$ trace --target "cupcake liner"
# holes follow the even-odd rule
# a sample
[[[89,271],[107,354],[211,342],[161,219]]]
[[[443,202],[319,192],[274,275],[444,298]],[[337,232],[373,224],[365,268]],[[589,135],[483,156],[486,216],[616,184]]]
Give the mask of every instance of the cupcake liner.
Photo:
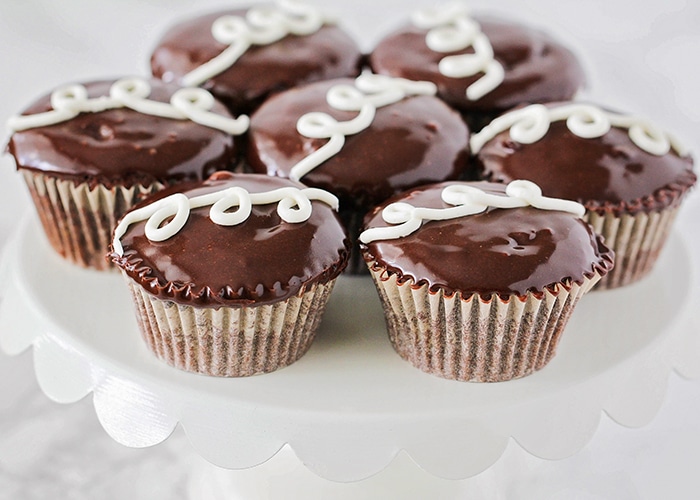
[[[155,182],[149,185],[115,186],[109,189],[101,185],[93,186],[86,182],[82,183],[24,169],[22,173],[36,207],[41,222],[51,246],[64,258],[80,266],[104,270],[112,268],[110,261],[105,258],[112,240],[112,232],[119,218],[131,207],[151,194],[162,189],[165,185]]]
[[[401,281],[386,269],[370,265],[370,270],[384,308],[390,341],[399,355],[422,371],[445,378],[462,381],[495,382],[520,378],[544,367],[554,355],[562,332],[578,300],[601,278],[596,274],[580,283],[559,284],[540,293],[529,293],[525,296],[512,295],[504,299],[495,293],[485,298],[477,293],[466,296],[456,293],[447,296],[442,289],[431,292],[428,285],[417,286],[412,280]]]
[[[300,294],[279,302],[255,306],[209,308],[183,305],[155,297],[125,275],[136,306],[136,316],[143,337],[149,349],[160,359],[172,366],[186,371],[225,377],[241,377],[270,372],[293,363],[306,353],[312,342],[335,281],[312,284]]]
[[[584,219],[593,227],[596,232],[604,237],[605,244],[615,252],[615,267],[597,283],[596,289],[612,289],[630,284],[642,278],[651,271],[668,238],[672,226],[678,212],[678,205],[648,213],[626,214],[617,215],[612,212],[606,212],[602,214],[588,210]]]

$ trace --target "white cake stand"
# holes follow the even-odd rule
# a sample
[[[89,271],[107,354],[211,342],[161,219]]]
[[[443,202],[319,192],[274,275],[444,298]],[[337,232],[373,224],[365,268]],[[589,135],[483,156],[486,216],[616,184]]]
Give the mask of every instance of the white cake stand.
[[[471,478],[497,461],[511,438],[527,451],[542,458],[559,459],[575,453],[592,438],[603,410],[621,425],[635,427],[649,423],[662,403],[669,375],[674,369],[686,377],[700,376],[700,339],[692,306],[698,303],[700,282],[683,239],[674,233],[652,276],[626,289],[591,293],[582,299],[568,326],[554,360],[541,371],[523,379],[497,384],[463,383],[439,379],[416,370],[394,353],[386,336],[381,308],[371,281],[364,277],[340,277],[317,337],[309,353],[293,365],[270,374],[242,379],[222,379],[181,372],[162,363],[150,354],[140,339],[126,286],[118,273],[101,273],[79,269],[61,260],[49,247],[34,216],[26,216],[1,261],[0,345],[8,354],[17,354],[32,346],[37,380],[48,397],[61,403],[75,402],[92,392],[96,414],[108,434],[125,446],[144,447],[161,443],[180,423],[198,454],[223,469],[247,469],[263,463],[288,445],[283,453],[293,454],[321,478],[344,482],[360,481],[384,469],[400,452],[435,476],[450,479]]]

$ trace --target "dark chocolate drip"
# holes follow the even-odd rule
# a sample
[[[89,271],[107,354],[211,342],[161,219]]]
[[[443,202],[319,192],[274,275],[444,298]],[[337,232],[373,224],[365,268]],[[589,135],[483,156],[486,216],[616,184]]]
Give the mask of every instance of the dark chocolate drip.
[[[433,51],[427,45],[425,39],[427,31],[410,25],[400,29],[381,40],[370,55],[369,62],[374,72],[414,80],[428,80],[437,84],[439,97],[462,111],[488,112],[503,111],[522,103],[534,103],[569,99],[586,84],[584,71],[571,51],[561,45],[545,33],[516,24],[490,19],[477,18],[484,33],[488,38],[493,48],[495,60],[501,63],[505,71],[505,79],[498,87],[477,100],[471,101],[466,98],[466,88],[482,77],[483,73],[463,78],[453,78],[442,75],[438,68],[439,61],[446,56],[474,52],[473,47],[447,53]]]
[[[176,120],[144,114],[124,107],[95,113],[82,113],[70,120],[49,126],[35,128],[13,133],[7,148],[15,158],[18,167],[47,172],[79,181],[90,180],[108,185],[115,183],[128,185],[134,182],[150,183],[155,180],[163,182],[185,179],[203,179],[216,170],[231,168],[235,160],[234,138],[227,133],[186,120]],[[152,89],[149,99],[165,102],[180,88],[152,78],[149,82]],[[85,84],[90,98],[108,96],[112,80]],[[24,111],[25,115],[51,110],[50,94],[37,101]],[[230,117],[225,107],[218,102],[212,111]]]
[[[367,208],[407,188],[422,184],[457,178],[466,167],[468,160],[468,128],[458,114],[433,96],[414,96],[377,109],[375,118],[368,128],[356,134],[347,136],[342,150],[302,178],[303,183],[328,190],[344,198],[361,199]],[[251,167],[257,172],[286,178],[295,164],[328,142],[328,139],[312,139],[302,136],[296,129],[298,118],[309,112],[324,112],[340,121],[353,120],[359,113],[335,110],[326,102],[326,92],[337,84],[355,85],[351,79],[337,79],[312,84],[285,92],[271,98],[252,116],[249,137],[248,160]]]
[[[251,113],[268,95],[302,84],[332,78],[357,75],[360,70],[362,55],[357,45],[342,29],[332,25],[325,25],[318,32],[304,36],[290,35],[273,44],[251,47],[227,70],[203,83],[202,87],[208,89],[235,113]],[[245,16],[246,9],[217,12],[183,22],[171,28],[161,39],[154,50],[151,59],[152,74],[166,81],[177,82],[185,75],[221,53],[227,46],[215,40],[211,32],[212,23],[223,15]]]
[[[464,295],[479,293],[487,296],[492,293],[525,295],[529,291],[540,293],[558,283],[580,282],[596,273],[605,274],[612,266],[612,254],[584,221],[569,213],[525,207],[514,209],[489,209],[483,213],[444,221],[426,221],[419,230],[403,238],[374,241],[365,246],[365,259],[398,274],[403,279],[411,279],[418,284],[426,284],[433,290],[442,289],[449,293],[460,292]],[[366,228],[389,226],[382,218],[381,211],[389,202],[401,200],[416,206],[430,208],[448,208],[441,198],[442,189],[449,183],[443,183],[418,188],[386,202],[366,218]],[[494,194],[505,193],[505,185],[480,182],[469,184]]]
[[[628,130],[614,127],[602,137],[589,139],[578,137],[569,130],[564,121],[552,122],[546,136],[532,144],[521,144],[511,140],[509,130],[501,133],[483,147],[477,156],[485,177],[496,182],[509,182],[516,179],[528,179],[539,185],[546,196],[568,199],[578,201],[590,209],[611,209],[633,213],[640,211],[657,210],[678,201],[681,194],[695,183],[696,177],[692,170],[693,164],[691,157],[680,157],[675,151],[659,156],[648,153],[633,143],[629,137]]]
[[[296,295],[313,282],[326,282],[340,274],[347,262],[348,244],[345,233],[332,208],[320,201],[312,201],[312,216],[303,223],[287,223],[277,215],[277,204],[253,205],[251,216],[241,224],[233,226],[219,226],[209,219],[209,206],[193,209],[184,227],[175,235],[161,242],[149,241],[144,234],[145,221],[132,224],[121,239],[124,250],[124,256],[111,255],[117,265],[148,291],[165,300],[210,307],[273,303]],[[240,186],[252,193],[268,191],[287,186],[305,187],[292,181],[260,175],[219,172],[203,183],[189,184],[160,192],[154,200],[182,190],[189,198],[234,186]]]

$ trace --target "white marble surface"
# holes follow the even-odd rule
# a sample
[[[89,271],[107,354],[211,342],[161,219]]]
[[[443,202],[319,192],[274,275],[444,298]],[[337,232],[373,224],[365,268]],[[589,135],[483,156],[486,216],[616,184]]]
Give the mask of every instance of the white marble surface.
[[[33,378],[30,352],[13,359],[0,354],[0,499],[66,498],[71,499],[186,499],[193,461],[202,465],[179,432],[158,447],[142,450],[127,449],[111,441],[98,424],[89,399],[67,406],[51,403],[39,390]],[[700,53],[700,4],[691,0],[650,1],[596,0],[581,2],[501,0],[496,6],[485,0],[473,2],[475,10],[499,13],[547,28],[578,51],[592,75],[589,94],[607,104],[645,114],[672,130],[697,153],[700,142],[700,72],[696,62]],[[470,493],[489,498],[547,498],[616,499],[697,498],[697,472],[700,464],[700,383],[671,375],[666,401],[653,422],[639,429],[625,429],[604,416],[595,437],[582,451],[567,459],[551,462],[532,457],[512,443],[498,463],[477,477],[450,485],[455,499]],[[175,19],[194,11],[238,3],[206,0],[198,2],[154,0],[91,0],[25,0],[0,3],[0,66],[4,69],[0,84],[0,117],[2,121],[54,86],[71,81],[122,74],[146,74],[148,52],[163,29]],[[401,21],[402,13],[430,1],[358,0],[351,2],[327,2],[326,8],[342,16],[345,26],[364,38],[363,47],[369,49],[374,39]],[[28,197],[9,157],[0,157],[0,247],[7,241],[21,213],[29,208]],[[232,498],[285,498],[288,461],[281,455],[255,471],[238,472],[242,490],[230,493]],[[695,215],[700,209],[700,197],[696,192],[685,206],[680,221],[695,247],[700,243],[700,226]],[[439,481],[416,469],[412,475],[415,498],[424,498]],[[373,480],[397,487],[404,483],[396,465]],[[326,485],[329,495],[336,485]]]

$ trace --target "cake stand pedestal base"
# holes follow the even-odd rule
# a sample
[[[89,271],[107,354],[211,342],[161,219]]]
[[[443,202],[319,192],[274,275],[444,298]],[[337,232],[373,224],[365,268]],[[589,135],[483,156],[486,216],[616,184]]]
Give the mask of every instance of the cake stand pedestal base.
[[[201,459],[195,462],[189,485],[188,498],[195,500],[254,500],[283,498],[289,500],[327,499],[342,500],[386,500],[390,498],[413,499],[437,498],[446,500],[463,498],[468,493],[494,491],[493,475],[478,476],[465,480],[449,480],[436,477],[419,468],[405,453],[400,453],[384,470],[373,476],[361,481],[346,483],[330,481],[314,474],[300,461],[289,447],[285,446],[280,452],[267,462],[256,467],[243,470],[230,470],[216,467]]]

